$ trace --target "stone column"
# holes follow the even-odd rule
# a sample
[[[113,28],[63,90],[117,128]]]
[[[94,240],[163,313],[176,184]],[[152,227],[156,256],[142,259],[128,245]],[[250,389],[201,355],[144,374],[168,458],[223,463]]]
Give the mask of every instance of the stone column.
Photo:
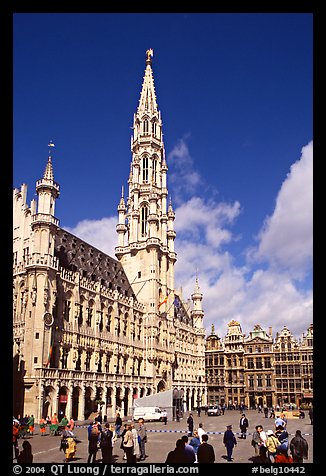
[[[85,411],[85,387],[83,384],[81,387],[81,394],[79,395],[78,410],[78,420],[84,420],[85,418],[84,409]]]
[[[68,384],[68,392],[66,410],[66,415],[68,419],[69,420],[72,415],[72,406],[73,400],[72,395],[73,397],[73,392],[74,386],[72,382],[69,386]]]

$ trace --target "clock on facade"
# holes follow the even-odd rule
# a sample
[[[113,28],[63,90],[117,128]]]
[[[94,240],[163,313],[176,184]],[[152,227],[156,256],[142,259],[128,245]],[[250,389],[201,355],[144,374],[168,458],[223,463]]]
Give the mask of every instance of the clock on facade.
[[[54,321],[52,314],[48,312],[46,312],[43,317],[45,325],[50,327],[50,325],[51,327]]]

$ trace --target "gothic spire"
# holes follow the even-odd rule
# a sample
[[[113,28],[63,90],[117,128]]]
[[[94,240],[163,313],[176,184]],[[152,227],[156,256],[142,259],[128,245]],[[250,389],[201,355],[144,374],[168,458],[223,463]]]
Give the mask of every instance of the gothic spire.
[[[151,58],[153,55],[153,50],[149,49],[146,53],[146,66],[139,103],[137,114],[142,115],[146,113],[151,115],[157,113],[158,113],[158,107],[157,105],[152,68],[152,62]]]

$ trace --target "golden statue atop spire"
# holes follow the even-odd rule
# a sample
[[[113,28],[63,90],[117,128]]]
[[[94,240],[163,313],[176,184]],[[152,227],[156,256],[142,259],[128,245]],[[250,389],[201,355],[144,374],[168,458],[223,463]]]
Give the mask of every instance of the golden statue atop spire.
[[[146,63],[151,64],[151,57],[153,57],[153,49],[151,48],[147,50],[146,53]]]

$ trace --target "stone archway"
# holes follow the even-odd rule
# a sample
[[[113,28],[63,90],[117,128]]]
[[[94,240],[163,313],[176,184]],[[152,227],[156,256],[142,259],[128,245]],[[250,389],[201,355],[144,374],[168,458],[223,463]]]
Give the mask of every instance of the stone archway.
[[[166,382],[164,380],[160,380],[160,381],[157,386],[157,393],[165,391],[166,387]]]

